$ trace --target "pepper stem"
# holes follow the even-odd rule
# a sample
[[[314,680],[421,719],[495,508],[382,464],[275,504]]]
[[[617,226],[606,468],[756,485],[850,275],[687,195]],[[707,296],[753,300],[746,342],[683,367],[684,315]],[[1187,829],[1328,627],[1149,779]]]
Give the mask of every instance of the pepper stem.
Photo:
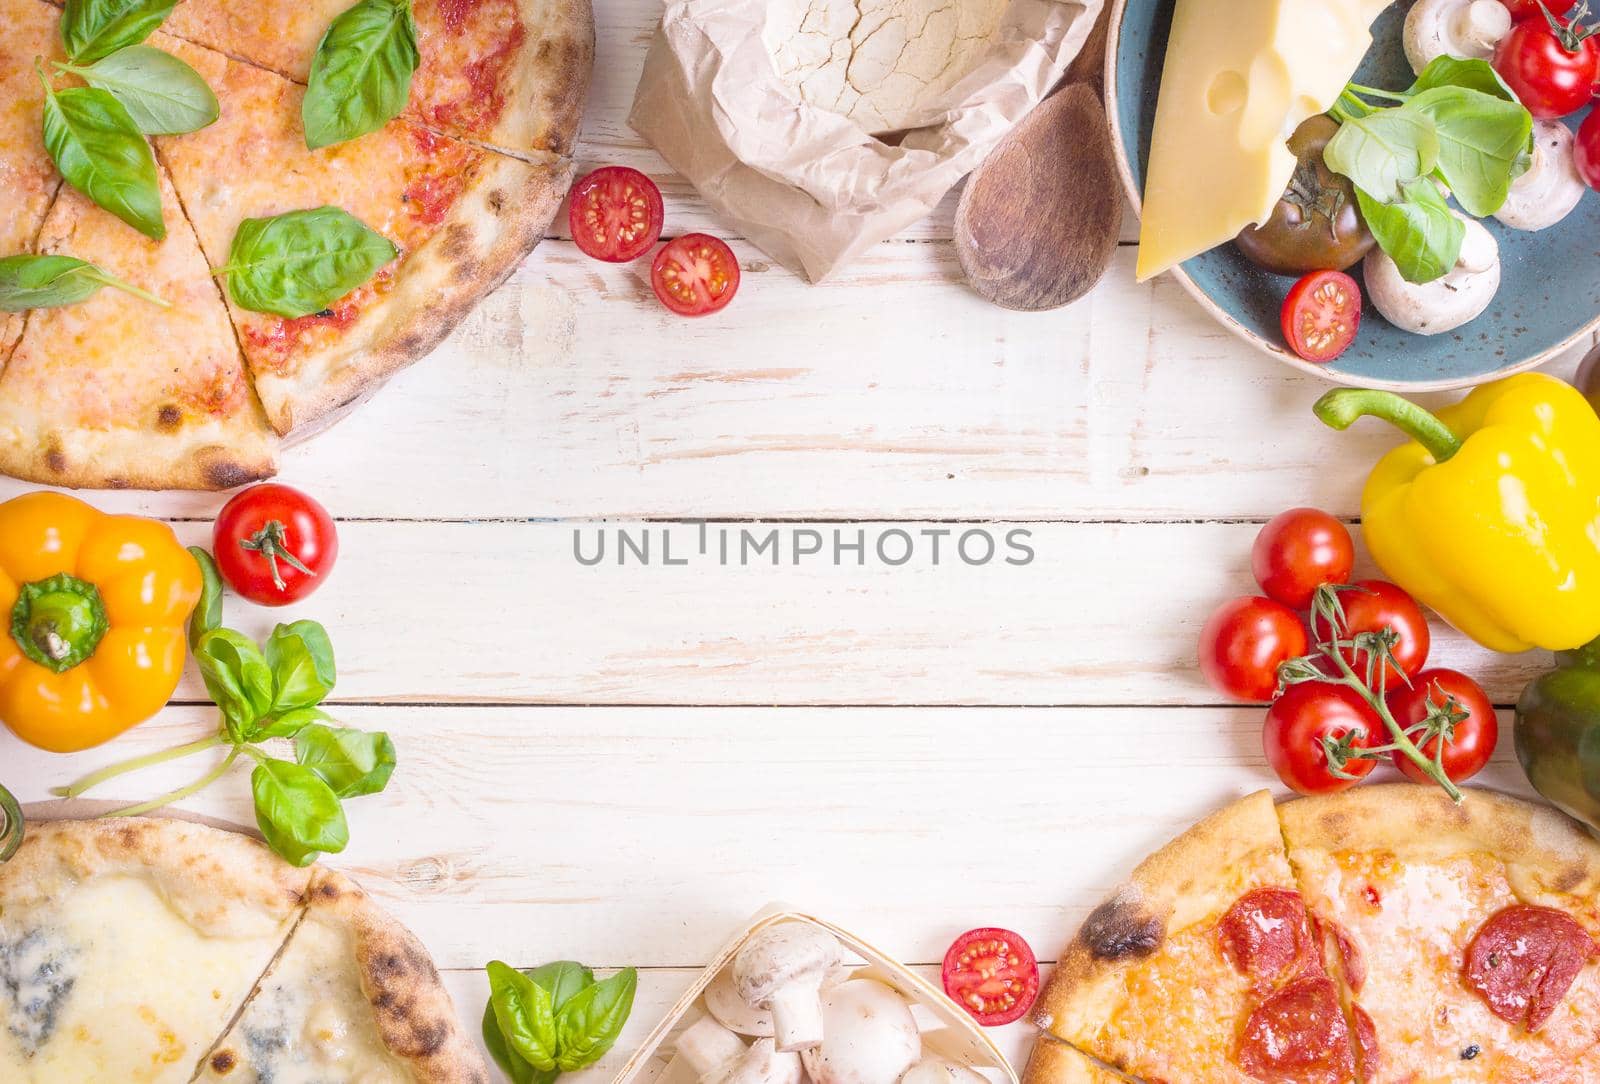
[[[275,587],[281,592],[287,589],[278,565],[280,560],[303,574],[314,577],[316,573],[305,565],[288,547],[287,528],[281,521],[271,520],[248,539],[241,539],[239,544],[244,549],[258,553],[267,560]]]
[[[10,632],[22,653],[35,663],[59,674],[71,669],[91,657],[110,627],[101,595],[93,584],[66,573],[23,585],[12,610]]]
[[[1332,428],[1343,431],[1363,416],[1376,417],[1393,425],[1423,446],[1438,464],[1448,460],[1460,450],[1461,441],[1438,417],[1424,408],[1392,392],[1372,389],[1342,388],[1324,394],[1312,408],[1316,417]]]

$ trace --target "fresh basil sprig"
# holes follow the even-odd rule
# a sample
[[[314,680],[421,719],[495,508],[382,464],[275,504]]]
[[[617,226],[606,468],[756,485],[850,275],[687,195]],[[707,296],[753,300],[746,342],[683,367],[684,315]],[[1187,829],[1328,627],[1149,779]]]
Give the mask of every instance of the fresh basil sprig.
[[[55,91],[40,66],[37,70],[46,92],[43,113],[43,138],[48,153],[65,180],[103,208],[156,241],[164,239],[166,233],[156,164],[150,146],[125,107],[109,91],[95,87],[76,87]]]
[[[515,1084],[551,1084],[561,1073],[576,1071],[594,1064],[613,1047],[631,1013],[637,986],[637,971],[630,967],[598,982],[590,969],[572,961],[560,961],[522,972],[496,959],[486,966],[491,995],[485,1007],[482,1029],[485,1045],[496,1062]]]
[[[315,53],[302,106],[302,118],[307,148],[314,149],[350,140],[379,129],[403,110],[409,97],[412,76],[420,60],[410,0],[361,0],[335,18],[321,39]]]
[[[16,312],[36,308],[52,308],[81,303],[104,287],[112,287],[162,307],[170,307],[170,303],[83,260],[63,255],[23,255],[0,258],[0,312]]]
[[[1409,281],[1426,282],[1442,277],[1456,265],[1465,239],[1466,225],[1451,210],[1431,179],[1406,181],[1401,187],[1401,199],[1387,204],[1373,198],[1360,188],[1356,190],[1358,203],[1369,229],[1383,251],[1393,259]]]
[[[53,62],[56,69],[78,75],[90,85],[109,92],[121,102],[141,132],[148,135],[181,134],[196,131],[216,121],[220,115],[219,102],[201,75],[183,60],[164,51],[147,45],[133,45],[121,49],[91,64]]]
[[[229,292],[236,303],[249,310],[296,318],[325,310],[332,303],[368,281],[375,272],[398,254],[392,242],[340,208],[326,206],[263,218],[246,218],[237,228],[226,265],[213,273],[228,278]]]
[[[77,63],[91,63],[125,47],[142,42],[163,23],[176,5],[177,0],[66,0],[60,23],[60,35],[69,57]]]
[[[100,770],[55,793],[73,798],[116,776],[208,749],[227,747],[228,751],[216,767],[195,782],[153,800],[116,811],[115,816],[143,813],[189,796],[221,777],[241,755],[255,762],[250,781],[258,826],[273,851],[296,866],[305,866],[324,853],[339,853],[350,839],[342,800],[383,791],[396,765],[395,747],[387,734],[327,725],[333,721],[319,706],[335,687],[336,669],[331,643],[322,625],[304,620],[277,626],[263,646],[236,630],[222,627],[221,580],[210,555],[198,547],[190,547],[202,573],[202,596],[191,618],[187,635],[206,688],[222,715],[218,733],[209,738]],[[289,739],[293,746],[293,761],[272,756],[258,746],[270,739]]]

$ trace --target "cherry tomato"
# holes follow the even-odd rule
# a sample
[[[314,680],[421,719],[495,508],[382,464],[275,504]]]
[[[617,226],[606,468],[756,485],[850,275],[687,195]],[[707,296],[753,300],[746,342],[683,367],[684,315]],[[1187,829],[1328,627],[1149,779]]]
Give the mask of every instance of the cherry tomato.
[[[1302,277],[1291,289],[1281,310],[1281,324],[1287,345],[1302,359],[1316,363],[1332,362],[1353,343],[1360,324],[1362,301],[1359,285],[1348,275],[1338,270],[1323,270]]]
[[[1563,16],[1576,4],[1577,0],[1545,0],[1541,9],[1540,0],[1502,0],[1503,5],[1511,12],[1514,22],[1531,17],[1543,19],[1545,9],[1554,15]]]
[[[695,233],[682,236],[668,243],[656,256],[652,268],[652,286],[661,303],[676,314],[687,316],[700,316],[720,311],[732,300],[740,285],[740,268],[732,251],[723,241],[705,234]]]
[[[1381,744],[1377,739],[1386,732],[1380,717],[1354,690],[1342,685],[1309,682],[1290,686],[1267,710],[1263,739],[1265,756],[1284,784],[1304,795],[1333,793],[1349,788],[1373,771],[1377,762],[1371,759],[1350,759],[1342,769],[1353,778],[1345,779],[1333,773],[1323,742],[1324,737],[1336,741],[1349,737],[1351,747],[1359,749]]]
[[[649,176],[629,167],[607,166],[589,173],[574,185],[569,200],[569,226],[574,241],[585,254],[602,261],[618,263],[632,261],[647,252],[659,238],[664,220],[664,207],[659,189]]]
[[[1588,29],[1555,23],[1541,16],[1518,21],[1498,46],[1493,63],[1494,68],[1536,119],[1556,119],[1575,113],[1590,101],[1600,72],[1600,45]]]
[[[248,488],[230,499],[219,513],[213,531],[213,551],[220,573],[240,596],[266,606],[281,606],[307,597],[321,585],[337,559],[338,539],[335,524],[325,508],[309,495],[285,485],[270,483]]]
[[[1338,593],[1346,618],[1346,627],[1341,639],[1350,640],[1358,633],[1378,631],[1386,627],[1393,629],[1399,638],[1391,650],[1404,676],[1391,665],[1387,668],[1385,691],[1392,691],[1405,685],[1405,678],[1416,675],[1425,664],[1431,645],[1431,636],[1428,623],[1420,608],[1407,592],[1394,584],[1378,580],[1361,580],[1352,585],[1355,589]],[[1340,653],[1362,679],[1366,679],[1367,653],[1343,647]],[[1326,639],[1329,633],[1320,618],[1313,618],[1312,632],[1320,639]],[[1376,690],[1377,678],[1375,673],[1373,685]]]
[[[943,987],[949,997],[968,1012],[984,1027],[997,1027],[1017,1021],[1032,1006],[1039,991],[1039,970],[1034,953],[1020,935],[1001,928],[979,928],[968,931],[957,938],[945,955],[942,968]]]
[[[1324,584],[1346,582],[1354,564],[1354,547],[1348,529],[1334,517],[1314,508],[1296,508],[1280,514],[1268,522],[1257,536],[1252,549],[1252,570],[1257,582],[1269,597],[1296,610],[1309,609],[1316,588]]]
[[[1580,175],[1591,188],[1600,189],[1600,108],[1590,113],[1581,124],[1576,135],[1574,147],[1575,162]]]
[[[1255,596],[1233,599],[1217,609],[1203,627],[1199,643],[1199,667],[1208,682],[1221,693],[1247,702],[1268,702],[1276,695],[1279,664],[1307,653],[1308,641],[1304,624],[1293,610],[1271,599]]]
[[[1493,705],[1482,688],[1469,677],[1454,670],[1435,668],[1416,674],[1410,687],[1402,686],[1387,695],[1387,707],[1403,729],[1409,729],[1427,719],[1431,703],[1442,709],[1453,697],[1458,709],[1467,716],[1454,724],[1451,740],[1445,743],[1442,764],[1447,776],[1454,782],[1460,782],[1479,772],[1493,755],[1498,739],[1498,722]],[[1393,754],[1394,763],[1406,776],[1419,783],[1432,783],[1418,765],[1397,750]],[[1433,760],[1439,744],[1438,738],[1423,743],[1420,736],[1413,736],[1423,754]]]

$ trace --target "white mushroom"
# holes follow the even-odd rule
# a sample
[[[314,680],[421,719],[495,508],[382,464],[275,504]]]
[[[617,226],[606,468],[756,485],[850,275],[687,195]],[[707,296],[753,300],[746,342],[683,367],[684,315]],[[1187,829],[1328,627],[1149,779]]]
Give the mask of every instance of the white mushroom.
[[[1501,268],[1497,244],[1488,230],[1475,220],[1458,214],[1465,224],[1466,234],[1457,263],[1445,276],[1423,285],[1405,281],[1393,260],[1376,247],[1365,259],[1363,266],[1369,301],[1397,328],[1423,335],[1434,335],[1454,329],[1473,320],[1487,308],[1500,286]]]
[[[1512,184],[1507,199],[1494,217],[1509,227],[1527,231],[1539,231],[1559,223],[1577,207],[1588,188],[1576,168],[1571,131],[1559,121],[1542,120],[1535,123],[1533,152],[1529,169]]]
[[[900,1084],[990,1084],[986,1077],[970,1068],[940,1057],[928,1057],[912,1066],[901,1078]]]
[[[1413,69],[1418,75],[1434,60],[1441,56],[1488,59],[1492,57],[1500,41],[1510,33],[1513,23],[1509,9],[1499,0],[1417,0],[1407,15],[1404,30],[1404,50]]]
[[[731,970],[734,986],[739,996],[752,1008],[767,1008],[772,1014],[777,1049],[785,1053],[814,1048],[824,1037],[820,989],[832,968],[840,962],[841,950],[836,938],[819,928],[803,922],[785,922],[768,926],[756,932],[735,957]]]
[[[806,1072],[813,1084],[895,1084],[921,1057],[921,1038],[908,1004],[890,986],[871,980],[850,980],[827,991],[823,998],[824,1040],[820,1046],[804,1051],[801,1056]]]
[[[741,1058],[746,1054],[746,1046],[738,1035],[724,1027],[710,1015],[702,1016],[680,1034],[675,1045],[676,1057],[673,1061],[685,1064],[697,1080],[705,1080],[715,1075]]]
[[[800,1084],[802,1076],[801,1055],[777,1051],[773,1038],[762,1038],[755,1041],[742,1056],[724,1066],[712,1076],[705,1079],[705,1084]]]
[[[706,1010],[726,1028],[743,1035],[757,1037],[773,1037],[775,1032],[771,1011],[750,1006],[739,994],[734,983],[731,968],[724,968],[708,984],[702,996]]]

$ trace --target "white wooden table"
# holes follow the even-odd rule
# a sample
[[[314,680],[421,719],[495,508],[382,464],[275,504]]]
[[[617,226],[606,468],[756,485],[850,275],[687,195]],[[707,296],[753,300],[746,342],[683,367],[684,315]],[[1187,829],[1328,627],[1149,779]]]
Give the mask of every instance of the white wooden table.
[[[1375,425],[1338,436],[1309,415],[1320,384],[1258,356],[1223,332],[1174,284],[1133,285],[1133,222],[1107,281],[1067,311],[1028,316],[993,309],[964,288],[949,239],[952,200],[825,286],[809,287],[733,237],[745,283],[730,309],[702,322],[672,318],[651,298],[645,262],[620,268],[588,260],[558,231],[441,348],[329,434],[287,454],[282,479],[317,494],[341,521],[342,558],[324,590],[288,613],[325,621],[339,654],[338,716],[394,735],[401,764],[387,793],[351,803],[352,845],[338,858],[430,945],[475,1032],[491,957],[528,967],[560,957],[643,971],[629,1033],[586,1080],[604,1080],[747,914],[778,898],[827,916],[931,974],[953,936],[974,924],[1016,927],[1049,960],[1087,912],[1148,850],[1227,799],[1274,782],[1259,750],[1261,709],[1225,704],[1195,674],[1192,643],[1213,604],[1251,589],[1247,552],[1258,523],[1289,506],[1314,503],[1354,522],[1365,469],[1394,439]],[[804,564],[581,565],[572,557],[575,531],[589,553],[599,525],[671,532],[679,555],[702,518],[729,530],[806,525],[857,532],[1024,528],[1037,557],[1027,567],[917,558],[902,567]],[[624,121],[658,8],[654,0],[597,0],[599,55],[580,155],[583,167],[627,163],[653,174],[667,198],[667,234],[723,228]],[[28,801],[100,764],[208,734],[215,718],[192,672],[171,709],[107,748],[67,759],[36,752],[0,732],[0,778]],[[101,507],[163,516],[191,543],[206,540],[217,495],[90,494]],[[1509,703],[1542,660],[1496,658],[1441,630],[1434,658],[1479,674],[1498,703]],[[242,766],[187,808],[249,823],[248,787]],[[148,797],[202,770],[192,763],[130,779],[108,797]],[[276,616],[230,600],[229,623],[264,636]],[[1485,782],[1524,790],[1507,743]],[[1027,1036],[1016,1026],[1001,1037],[1019,1059]],[[0,480],[0,499],[28,488]]]

